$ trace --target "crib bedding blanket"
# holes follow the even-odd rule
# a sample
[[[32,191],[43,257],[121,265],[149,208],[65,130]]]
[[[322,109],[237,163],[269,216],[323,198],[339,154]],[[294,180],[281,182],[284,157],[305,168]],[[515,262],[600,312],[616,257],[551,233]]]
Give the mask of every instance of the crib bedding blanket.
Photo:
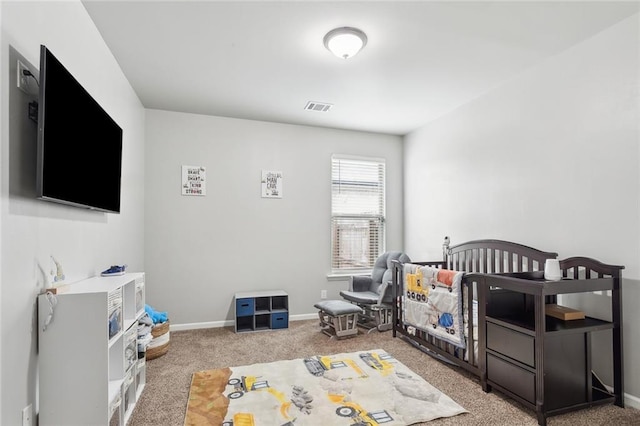
[[[461,348],[466,348],[464,319],[462,279],[464,274],[463,272],[405,263],[403,267],[403,287],[402,298],[403,316],[405,324],[412,326]]]

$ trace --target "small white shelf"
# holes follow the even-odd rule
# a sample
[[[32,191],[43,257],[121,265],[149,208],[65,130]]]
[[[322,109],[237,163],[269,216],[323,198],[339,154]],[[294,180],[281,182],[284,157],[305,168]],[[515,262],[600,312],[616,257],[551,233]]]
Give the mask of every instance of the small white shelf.
[[[137,340],[137,323],[143,312],[136,305],[136,289],[138,306],[144,299],[144,273],[128,273],[121,276],[91,278],[65,286],[55,296],[57,302],[53,308],[53,318],[45,329],[44,324],[50,312],[49,302],[46,295],[40,295],[38,300],[39,380],[39,426],[100,424],[125,426],[145,385],[146,363],[126,361],[127,336],[130,350],[133,331]],[[109,321],[114,308],[121,310],[117,322]],[[129,388],[125,383],[125,379],[133,377]],[[116,333],[110,338],[110,327]],[[135,349],[137,358],[137,342]]]

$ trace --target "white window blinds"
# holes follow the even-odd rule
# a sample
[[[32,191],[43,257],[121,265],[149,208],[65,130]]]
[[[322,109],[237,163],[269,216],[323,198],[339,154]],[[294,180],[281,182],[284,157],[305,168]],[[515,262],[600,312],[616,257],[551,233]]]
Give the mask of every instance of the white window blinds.
[[[342,272],[355,270],[370,269],[379,255],[384,251],[385,219],[385,160],[360,158],[334,155],[332,159],[332,225],[332,272]]]

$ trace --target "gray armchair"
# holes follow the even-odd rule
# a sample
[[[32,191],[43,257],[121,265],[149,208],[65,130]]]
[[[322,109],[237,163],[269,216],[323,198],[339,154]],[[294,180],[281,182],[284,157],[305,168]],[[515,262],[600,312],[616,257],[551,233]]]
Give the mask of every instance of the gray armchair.
[[[340,294],[344,299],[361,307],[365,311],[360,316],[359,321],[360,325],[380,331],[388,330],[391,328],[392,302],[391,285],[392,275],[392,261],[397,260],[403,263],[410,262],[410,258],[405,254],[399,251],[390,251],[384,253],[377,258],[374,264],[371,276],[353,276],[351,277],[348,291],[341,291]]]

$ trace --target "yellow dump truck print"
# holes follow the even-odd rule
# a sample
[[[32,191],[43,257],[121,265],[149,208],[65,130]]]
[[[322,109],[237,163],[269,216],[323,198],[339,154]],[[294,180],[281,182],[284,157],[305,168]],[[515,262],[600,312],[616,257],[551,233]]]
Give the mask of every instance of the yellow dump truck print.
[[[373,352],[368,352],[366,353],[362,353],[359,355],[362,360],[363,361],[372,368],[379,371],[382,376],[386,376],[393,372],[394,366],[387,360],[392,359],[392,356],[388,354],[380,354]]]
[[[422,268],[417,268],[416,273],[407,273],[405,278],[407,292],[406,293],[406,297],[409,299],[424,302],[427,300],[429,293],[429,286],[425,284],[425,278],[423,274]]]
[[[352,359],[338,360],[333,360],[328,356],[314,356],[314,357],[303,359],[305,365],[310,373],[316,376],[322,376],[325,371],[333,370],[346,367],[350,367],[357,375],[358,378],[367,378],[368,376]],[[354,378],[352,377],[347,377],[342,380]]]
[[[346,400],[346,395],[328,394],[329,400],[339,405],[339,406],[336,410],[336,415],[350,418],[352,426],[373,426],[393,421],[393,419],[386,410],[368,411],[355,402]]]
[[[254,416],[250,413],[235,413],[232,421],[226,421],[222,423],[222,426],[255,426]]]
[[[241,376],[241,378],[232,378],[228,381],[228,385],[234,386],[234,390],[226,396],[230,399],[236,399],[241,397],[250,392],[257,391],[267,392],[275,397],[281,405],[279,410],[281,415],[284,419],[293,419],[288,413],[289,409],[292,404],[291,400],[287,398],[284,393],[270,387],[267,381],[262,380],[258,381],[256,376]]]

